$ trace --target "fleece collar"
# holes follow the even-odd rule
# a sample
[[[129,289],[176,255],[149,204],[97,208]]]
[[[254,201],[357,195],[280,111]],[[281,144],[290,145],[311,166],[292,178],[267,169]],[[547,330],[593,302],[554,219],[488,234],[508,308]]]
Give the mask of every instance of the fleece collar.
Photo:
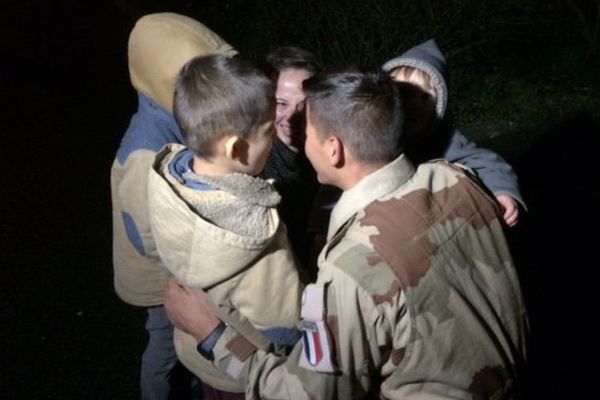
[[[446,111],[448,94],[447,84],[445,76],[446,70],[446,60],[434,39],[429,40],[414,47],[397,57],[390,60],[383,64],[382,70],[389,72],[396,68],[403,66],[412,67],[423,71],[430,76],[437,91],[437,97],[436,112],[439,119],[443,119]]]

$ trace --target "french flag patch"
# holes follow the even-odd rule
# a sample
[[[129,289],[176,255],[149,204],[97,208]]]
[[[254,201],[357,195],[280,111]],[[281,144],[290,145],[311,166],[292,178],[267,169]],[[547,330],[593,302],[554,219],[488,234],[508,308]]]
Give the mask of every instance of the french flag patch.
[[[323,351],[321,347],[321,342],[318,328],[315,322],[308,321],[302,321],[302,330],[304,346],[305,355],[308,362],[311,366],[317,366],[322,359],[323,355]]]
[[[324,287],[316,284],[309,284],[305,289],[302,300],[301,319],[299,326],[302,332],[303,342],[303,350],[300,354],[299,366],[308,370],[329,373],[334,373],[336,368],[333,362],[332,343],[328,330],[324,322],[324,317],[326,313],[324,301]]]

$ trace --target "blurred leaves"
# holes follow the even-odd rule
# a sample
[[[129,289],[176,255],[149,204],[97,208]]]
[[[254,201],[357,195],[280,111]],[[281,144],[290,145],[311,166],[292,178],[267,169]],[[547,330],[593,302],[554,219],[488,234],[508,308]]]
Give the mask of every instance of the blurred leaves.
[[[536,130],[530,127],[542,127],[583,111],[600,118],[599,78],[600,0],[425,0],[289,0],[285,2],[272,0],[232,0],[217,2],[197,0],[191,3],[190,15],[205,23],[237,48],[244,57],[258,61],[272,48],[279,45],[297,45],[313,51],[326,65],[348,65],[377,66],[425,40],[435,38],[448,59],[450,68],[450,109],[457,125],[464,129],[467,135],[488,145],[516,154],[534,137]],[[519,134],[525,130],[532,132],[527,138]]]

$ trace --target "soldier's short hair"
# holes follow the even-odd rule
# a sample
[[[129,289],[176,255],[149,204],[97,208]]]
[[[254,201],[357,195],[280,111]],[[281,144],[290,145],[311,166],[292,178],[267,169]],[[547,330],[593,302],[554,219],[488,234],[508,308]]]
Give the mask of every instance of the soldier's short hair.
[[[324,140],[329,135],[337,135],[359,161],[368,163],[372,162],[391,161],[402,153],[402,125],[404,117],[397,88],[387,73],[382,71],[364,72],[354,69],[349,70],[317,74],[303,83],[310,111],[310,120]]]
[[[275,102],[273,83],[257,68],[250,63],[238,58],[232,58],[220,55],[209,55],[194,58],[184,65],[177,78],[174,100],[174,116],[182,132],[186,145],[199,157],[209,157],[214,155],[214,144],[225,135],[232,134],[245,138],[256,132],[259,126],[274,118]]]

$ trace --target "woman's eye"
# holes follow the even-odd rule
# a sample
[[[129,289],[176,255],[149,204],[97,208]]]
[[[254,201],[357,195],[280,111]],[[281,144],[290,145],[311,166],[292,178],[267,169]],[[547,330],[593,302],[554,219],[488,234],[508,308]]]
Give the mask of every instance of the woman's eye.
[[[296,111],[298,112],[302,112],[304,110],[306,101],[305,99],[297,103],[296,107]]]

